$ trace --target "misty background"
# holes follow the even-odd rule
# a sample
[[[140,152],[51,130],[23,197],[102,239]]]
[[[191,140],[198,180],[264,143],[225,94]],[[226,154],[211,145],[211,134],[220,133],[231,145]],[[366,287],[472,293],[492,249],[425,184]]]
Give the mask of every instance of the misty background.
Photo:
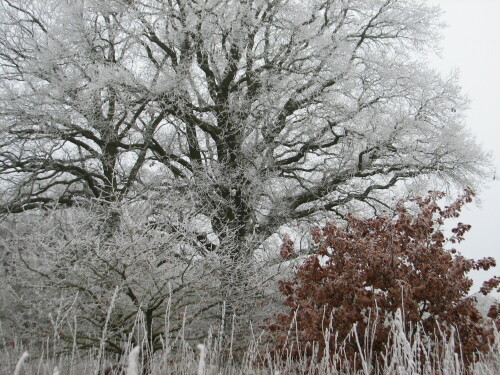
[[[440,6],[444,12],[442,19],[447,25],[443,32],[442,50],[434,60],[436,68],[445,74],[453,70],[458,70],[463,91],[470,98],[470,107],[466,119],[468,127],[482,146],[493,154],[496,171],[484,183],[483,190],[478,194],[479,204],[466,206],[459,220],[472,225],[472,229],[466,236],[466,240],[456,247],[466,256],[476,258],[491,256],[497,259],[497,267],[487,271],[474,272],[471,274],[475,283],[471,292],[477,292],[483,281],[495,275],[500,275],[500,241],[498,237],[500,233],[500,98],[500,25],[497,18],[500,13],[500,0],[435,0],[430,1]]]

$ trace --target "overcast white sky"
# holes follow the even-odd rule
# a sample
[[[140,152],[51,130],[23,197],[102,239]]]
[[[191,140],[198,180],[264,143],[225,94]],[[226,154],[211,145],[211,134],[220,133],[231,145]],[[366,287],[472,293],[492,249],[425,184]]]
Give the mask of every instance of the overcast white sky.
[[[479,196],[482,202],[480,207],[469,206],[463,213],[459,221],[470,224],[472,228],[465,240],[458,248],[466,257],[479,258],[489,256],[496,258],[498,266],[486,274],[483,270],[480,274],[476,272],[472,276],[475,282],[472,292],[477,291],[484,280],[494,275],[500,275],[500,21],[500,0],[430,0],[431,3],[439,4],[444,11],[443,20],[448,26],[444,31],[441,58],[436,59],[436,67],[444,72],[448,72],[453,69],[458,69],[460,73],[460,83],[472,102],[467,118],[468,127],[482,145],[494,154],[496,170],[496,179],[489,178],[484,189]]]

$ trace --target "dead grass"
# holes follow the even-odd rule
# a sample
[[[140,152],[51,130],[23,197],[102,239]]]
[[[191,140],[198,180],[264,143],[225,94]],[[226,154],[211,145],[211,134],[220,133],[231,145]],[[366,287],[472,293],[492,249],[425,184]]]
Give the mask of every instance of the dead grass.
[[[491,344],[489,352],[477,356],[477,360],[471,367],[466,365],[456,349],[460,345],[457,337],[442,337],[431,342],[426,335],[419,331],[410,338],[404,330],[400,314],[391,323],[391,334],[387,351],[379,358],[374,358],[371,349],[363,349],[359,341],[369,340],[369,337],[358,338],[353,332],[348,342],[339,343],[336,350],[321,358],[317,354],[310,357],[291,358],[284,353],[280,356],[273,355],[260,337],[253,337],[244,352],[234,356],[223,350],[219,338],[209,334],[203,344],[191,344],[179,337],[171,341],[165,340],[163,350],[156,353],[150,359],[150,373],[154,375],[275,375],[305,374],[310,375],[477,375],[500,375],[500,333],[496,332],[495,341]],[[0,354],[0,373],[7,375],[78,375],[97,374],[112,363],[109,359],[100,362],[98,358],[104,348],[83,352],[77,350],[70,354],[58,355],[49,355],[49,351],[31,348],[35,354],[28,356],[22,353],[30,349],[20,345],[8,348],[4,347]],[[114,363],[120,364],[123,375],[136,375],[141,373],[145,358],[137,357],[139,348],[133,348],[130,344],[128,357]],[[354,344],[358,348],[357,369],[345,359],[343,347]],[[326,339],[335,332],[325,332]],[[298,345],[292,341],[289,345]]]

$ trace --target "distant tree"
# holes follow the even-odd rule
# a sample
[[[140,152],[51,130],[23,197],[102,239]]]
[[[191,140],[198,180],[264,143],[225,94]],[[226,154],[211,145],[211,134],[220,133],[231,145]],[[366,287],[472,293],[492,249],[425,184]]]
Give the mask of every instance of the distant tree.
[[[432,338],[444,331],[448,335],[455,328],[460,338],[462,352],[470,360],[475,351],[486,351],[493,337],[492,324],[484,319],[476,307],[474,297],[467,297],[473,282],[467,275],[470,270],[486,270],[496,265],[493,257],[477,260],[467,259],[448,246],[462,241],[470,226],[459,222],[449,238],[445,236],[443,225],[446,219],[458,217],[462,206],[471,200],[472,192],[468,190],[454,202],[443,209],[437,203],[445,194],[432,192],[426,198],[418,198],[397,204],[395,217],[379,215],[368,219],[350,214],[346,224],[329,223],[312,229],[315,246],[313,255],[308,256],[298,268],[291,281],[280,281],[280,291],[285,296],[284,305],[289,308],[289,313],[280,313],[268,328],[272,332],[278,346],[283,346],[287,333],[291,333],[290,342],[302,344],[303,349],[314,342],[319,345],[321,356],[325,348],[325,328],[332,327],[330,349],[336,351],[335,339],[340,342],[346,338],[355,324],[360,337],[364,337],[366,331],[376,327],[372,343],[361,343],[371,345],[376,353],[384,352],[390,328],[385,322],[401,309],[406,330],[411,335],[421,328]],[[500,279],[495,277],[485,283],[480,292],[486,294],[500,285]],[[489,316],[499,323],[498,304],[491,307]],[[288,242],[283,245],[289,248],[294,245]],[[414,205],[413,209],[408,207],[408,202]]]
[[[438,8],[410,0],[291,1],[173,0],[4,0],[0,4],[0,213],[10,216],[29,211],[87,207],[96,224],[93,235],[110,250],[122,227],[122,212],[136,212],[137,202],[148,202],[135,225],[162,231],[166,239],[173,239],[197,262],[214,261],[221,267],[219,301],[227,300],[226,315],[241,314],[254,303],[243,297],[257,289],[249,279],[270,238],[284,227],[309,226],[327,217],[389,206],[391,197],[428,184],[475,185],[484,174],[488,159],[463,126],[463,114],[468,102],[460,93],[455,77],[444,78],[425,65],[421,57],[435,46],[440,25]]]

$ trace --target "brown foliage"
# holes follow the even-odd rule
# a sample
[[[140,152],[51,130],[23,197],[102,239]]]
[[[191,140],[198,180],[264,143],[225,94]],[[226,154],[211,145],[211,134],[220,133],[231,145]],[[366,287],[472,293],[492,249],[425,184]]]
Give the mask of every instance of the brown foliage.
[[[488,326],[476,307],[474,298],[467,296],[473,282],[466,274],[472,270],[486,270],[496,264],[493,258],[477,260],[465,258],[454,249],[446,249],[445,245],[461,242],[471,226],[459,222],[447,238],[442,229],[445,219],[458,217],[463,205],[471,201],[473,194],[469,189],[455,201],[443,209],[437,203],[445,194],[431,191],[427,197],[398,203],[395,217],[381,216],[366,218],[350,215],[345,226],[330,222],[321,228],[313,228],[311,232],[316,245],[315,254],[309,257],[298,268],[292,280],[280,282],[280,291],[286,297],[284,304],[291,309],[288,314],[279,314],[268,328],[278,348],[285,346],[285,337],[293,321],[293,342],[304,344],[317,342],[322,356],[325,346],[324,330],[331,326],[341,340],[345,339],[355,323],[361,337],[377,315],[378,322],[373,344],[374,352],[383,352],[389,332],[384,322],[385,318],[393,316],[398,308],[402,309],[407,332],[412,332],[419,323],[430,337],[434,336],[439,325],[441,332],[450,333],[453,325],[459,335],[462,345],[462,352],[470,359],[474,351],[485,351],[492,336],[492,326]],[[498,286],[500,279],[496,277],[485,283],[481,291],[485,294]],[[492,306],[490,317],[498,318],[498,306]],[[288,237],[281,249],[294,249]],[[409,212],[408,204],[414,204],[417,213]],[[336,347],[333,341],[328,345],[332,349]]]
[[[282,243],[280,247],[280,253],[279,253],[282,258],[286,260],[292,258],[296,256],[296,254],[294,250],[294,242],[293,242],[288,234],[285,234],[282,240]]]

